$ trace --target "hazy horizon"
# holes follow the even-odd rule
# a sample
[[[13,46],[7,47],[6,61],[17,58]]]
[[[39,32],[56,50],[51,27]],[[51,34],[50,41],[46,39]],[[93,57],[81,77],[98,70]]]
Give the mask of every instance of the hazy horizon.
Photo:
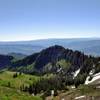
[[[22,40],[3,40],[1,41],[0,39],[1,44],[3,41],[4,43],[11,42],[25,42],[34,41],[38,41],[51,40],[75,40],[73,39],[77,40],[81,39],[82,40],[86,40],[84,39],[89,40],[100,40],[100,37],[77,37],[73,38],[46,38],[40,39],[36,39]]]

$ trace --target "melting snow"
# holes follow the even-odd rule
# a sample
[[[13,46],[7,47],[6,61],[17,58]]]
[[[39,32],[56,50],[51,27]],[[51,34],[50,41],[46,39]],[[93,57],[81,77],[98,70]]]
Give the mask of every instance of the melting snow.
[[[93,77],[91,81],[89,81],[90,76],[88,76],[85,82],[85,84],[88,84],[93,82],[99,79],[100,79],[100,72],[98,73],[93,75]]]
[[[79,74],[80,70],[79,68],[76,72],[75,70],[74,77],[74,78]]]
[[[95,71],[96,70],[92,69],[89,74],[89,75],[93,75],[93,74]]]
[[[59,72],[63,69],[61,68],[56,71]]]
[[[82,99],[86,97],[85,95],[77,97],[74,99],[77,100]]]

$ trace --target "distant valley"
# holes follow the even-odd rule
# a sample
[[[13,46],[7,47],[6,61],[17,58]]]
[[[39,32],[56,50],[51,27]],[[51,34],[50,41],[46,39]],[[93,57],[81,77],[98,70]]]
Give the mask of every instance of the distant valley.
[[[53,45],[60,45],[66,48],[69,48],[74,50],[78,50],[85,53],[85,54],[89,54],[95,56],[100,56],[100,39],[94,38],[88,39],[90,38],[81,38],[79,39],[50,39],[38,40],[28,41],[12,42],[0,42],[0,54],[4,54],[15,53],[20,53],[25,55],[29,55],[40,51],[43,49]]]

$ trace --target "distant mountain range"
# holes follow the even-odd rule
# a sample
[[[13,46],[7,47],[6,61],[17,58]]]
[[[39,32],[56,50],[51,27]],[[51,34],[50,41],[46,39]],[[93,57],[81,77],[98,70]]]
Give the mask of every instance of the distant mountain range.
[[[98,38],[80,38],[76,39],[49,39],[39,40],[27,41],[11,42],[0,42],[0,54],[4,54],[13,53],[11,52],[16,53],[21,53],[25,55],[30,55],[30,54],[38,52],[45,48],[46,48],[53,45],[60,45],[66,48],[72,49],[75,50],[81,50],[79,51],[83,52],[87,54],[90,54],[96,56],[100,56],[100,39]]]

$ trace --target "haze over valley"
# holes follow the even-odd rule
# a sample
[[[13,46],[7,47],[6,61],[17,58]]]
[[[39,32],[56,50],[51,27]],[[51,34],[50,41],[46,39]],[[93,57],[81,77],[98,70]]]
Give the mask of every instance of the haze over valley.
[[[41,51],[41,50],[53,45],[60,45],[66,48],[67,50],[67,48],[75,50],[78,50],[85,53],[86,54],[95,56],[99,56],[100,54],[100,39],[98,38],[75,38],[71,39],[47,39],[28,41],[7,42],[0,42],[0,54],[16,53],[21,53],[25,55],[29,55],[33,53],[35,53]]]

